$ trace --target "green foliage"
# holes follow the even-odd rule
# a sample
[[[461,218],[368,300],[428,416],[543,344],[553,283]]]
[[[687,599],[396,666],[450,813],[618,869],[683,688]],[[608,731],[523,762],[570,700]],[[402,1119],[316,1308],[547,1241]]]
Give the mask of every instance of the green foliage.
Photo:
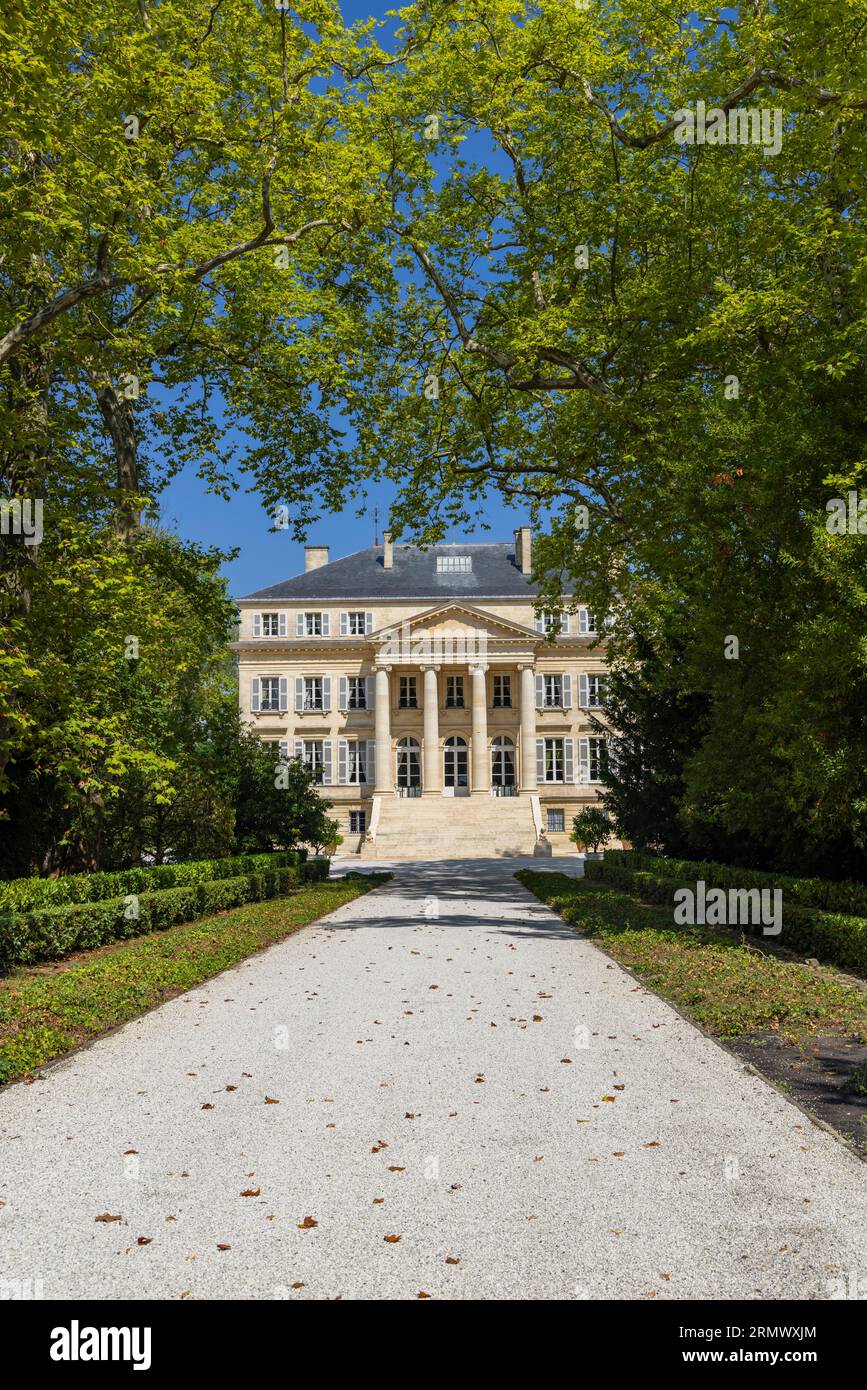
[[[603,808],[594,806],[586,808],[573,817],[570,838],[579,849],[586,848],[595,853],[599,848],[612,835],[613,823]]]
[[[177,866],[182,872],[176,886],[160,888],[114,899],[68,902],[26,913],[19,911],[0,914],[0,967],[7,970],[15,966],[64,957],[76,951],[93,949],[116,939],[158,931],[211,913],[293,892],[299,884],[325,881],[329,870],[329,860],[314,859],[294,865],[268,864],[269,855],[212,866],[225,871],[220,878],[208,877],[211,865],[203,864]],[[100,888],[110,876],[102,874]]]
[[[656,861],[660,870],[631,867],[634,860],[610,851],[603,862],[595,861],[584,866],[588,881],[601,882],[630,894],[644,902],[660,904],[673,909],[674,895],[679,885],[694,888],[700,878],[710,887],[724,889],[777,888],[782,890],[782,932],[776,941],[790,951],[819,959],[846,969],[867,973],[867,917],[826,910],[814,905],[802,905],[812,896],[828,897],[826,891],[856,886],[831,883],[823,885],[814,880],[791,880],[791,895],[785,878],[774,878],[723,865],[706,864],[680,865],[677,873],[669,872],[673,866],[666,861]],[[757,924],[739,924],[739,929],[761,937],[761,925]],[[791,901],[801,887],[800,905]]]
[[[296,851],[284,851],[274,853],[238,856],[219,860],[211,859],[118,871],[66,876],[54,879],[18,879],[0,883],[0,909],[26,910],[66,904],[89,903],[126,894],[136,894],[170,887],[202,884],[246,874],[273,871],[301,863],[301,855]]]
[[[655,904],[645,904],[595,878],[585,880],[548,872],[522,871],[516,876],[532,892],[580,930],[589,934],[612,956],[656,992],[673,1001],[684,1014],[723,1039],[774,1033],[795,1044],[811,1037],[832,1035],[867,1040],[862,990],[837,980],[827,970],[805,970],[802,965],[748,948],[710,928],[674,926],[670,912]],[[591,862],[594,872],[605,867],[602,863]]]
[[[389,875],[351,875],[337,880],[307,885],[286,899],[247,904],[222,915],[172,927],[159,934],[117,943],[112,949],[69,963],[63,970],[19,969],[0,983],[0,1084],[31,1073],[52,1059],[213,976],[267,946],[281,940],[300,927],[381,884]]]

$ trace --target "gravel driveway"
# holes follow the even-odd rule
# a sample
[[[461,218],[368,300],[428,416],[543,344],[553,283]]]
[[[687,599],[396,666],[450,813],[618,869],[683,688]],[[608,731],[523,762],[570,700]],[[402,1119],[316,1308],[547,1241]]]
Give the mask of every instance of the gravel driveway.
[[[0,1101],[0,1278],[39,1281],[45,1298],[659,1298],[828,1298],[836,1279],[867,1275],[863,1166],[844,1147],[518,887],[513,860],[401,865],[393,882],[65,1060],[31,1085],[12,1085]]]

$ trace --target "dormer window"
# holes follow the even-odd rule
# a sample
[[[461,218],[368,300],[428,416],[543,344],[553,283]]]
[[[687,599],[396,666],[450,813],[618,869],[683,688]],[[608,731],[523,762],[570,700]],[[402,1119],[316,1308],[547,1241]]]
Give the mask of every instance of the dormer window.
[[[439,555],[437,559],[437,573],[467,573],[472,571],[472,558],[468,556],[445,556]]]

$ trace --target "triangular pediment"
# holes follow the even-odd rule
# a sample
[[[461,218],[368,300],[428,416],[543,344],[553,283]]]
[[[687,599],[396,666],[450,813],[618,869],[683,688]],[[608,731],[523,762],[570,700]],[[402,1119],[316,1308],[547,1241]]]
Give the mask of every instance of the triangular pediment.
[[[479,634],[483,632],[490,640],[538,640],[539,634],[532,628],[495,615],[474,605],[453,601],[448,601],[405,620],[413,635],[440,632]],[[398,630],[402,624],[392,623],[372,634],[374,639]]]

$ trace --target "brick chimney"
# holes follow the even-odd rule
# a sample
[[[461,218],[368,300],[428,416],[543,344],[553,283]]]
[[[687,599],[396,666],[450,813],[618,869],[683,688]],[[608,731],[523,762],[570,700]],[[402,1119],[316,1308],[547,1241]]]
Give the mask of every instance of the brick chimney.
[[[393,550],[392,535],[390,531],[383,532],[383,565],[384,569],[389,570],[393,567]]]
[[[532,533],[530,526],[523,526],[515,529],[514,535],[515,539],[515,561],[517,567],[523,575],[530,575],[532,571],[531,555]]]
[[[311,546],[309,545],[305,547],[305,573],[312,571],[329,563],[329,546]]]

